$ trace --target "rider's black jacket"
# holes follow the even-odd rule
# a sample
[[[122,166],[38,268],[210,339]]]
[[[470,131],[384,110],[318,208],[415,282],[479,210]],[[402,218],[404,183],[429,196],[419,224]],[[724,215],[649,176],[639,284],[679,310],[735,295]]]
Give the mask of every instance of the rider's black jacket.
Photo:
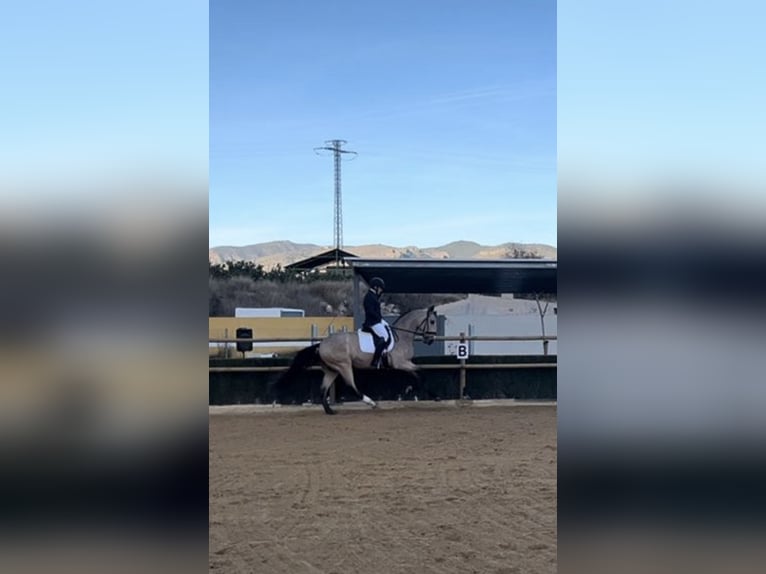
[[[368,329],[382,320],[380,299],[377,294],[371,289],[370,289],[365,296],[363,302],[365,314],[364,328]]]

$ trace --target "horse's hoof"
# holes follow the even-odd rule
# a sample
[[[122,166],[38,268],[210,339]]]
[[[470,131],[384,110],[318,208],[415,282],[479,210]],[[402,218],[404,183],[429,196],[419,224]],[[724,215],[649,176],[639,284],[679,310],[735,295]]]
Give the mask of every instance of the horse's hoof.
[[[362,395],[362,399],[364,403],[372,407],[373,408],[377,408],[377,404],[370,398],[366,395]]]

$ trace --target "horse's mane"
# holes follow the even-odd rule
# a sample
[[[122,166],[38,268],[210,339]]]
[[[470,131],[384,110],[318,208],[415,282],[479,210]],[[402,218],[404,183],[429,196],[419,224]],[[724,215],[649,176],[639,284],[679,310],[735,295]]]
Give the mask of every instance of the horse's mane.
[[[400,314],[394,321],[391,325],[392,327],[396,325],[400,321],[409,315],[418,312],[424,311],[428,314],[431,310],[431,307],[427,308],[421,308],[409,309],[403,310]]]
[[[416,311],[421,310],[419,309],[404,309],[406,310],[402,310],[397,318],[392,324],[392,326],[395,325],[402,319],[407,315]]]

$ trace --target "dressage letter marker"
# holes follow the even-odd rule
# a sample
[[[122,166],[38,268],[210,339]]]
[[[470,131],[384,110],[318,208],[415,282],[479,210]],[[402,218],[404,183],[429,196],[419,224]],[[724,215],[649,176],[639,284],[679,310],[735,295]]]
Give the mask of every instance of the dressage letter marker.
[[[468,348],[468,343],[459,343],[456,348],[456,355],[457,359],[464,360],[468,359],[469,355]]]

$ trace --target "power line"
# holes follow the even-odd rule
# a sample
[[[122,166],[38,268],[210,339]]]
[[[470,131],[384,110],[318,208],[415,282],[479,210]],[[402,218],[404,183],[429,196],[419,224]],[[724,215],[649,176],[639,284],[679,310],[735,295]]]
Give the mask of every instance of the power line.
[[[313,149],[318,155],[322,151],[329,151],[333,152],[334,167],[334,212],[333,239],[335,250],[336,268],[340,263],[340,257],[339,252],[343,246],[342,213],[341,172],[341,160],[342,154],[351,154],[350,160],[357,156],[357,152],[342,149],[342,146],[347,143],[345,140],[336,139],[325,141],[326,146],[317,147]]]

